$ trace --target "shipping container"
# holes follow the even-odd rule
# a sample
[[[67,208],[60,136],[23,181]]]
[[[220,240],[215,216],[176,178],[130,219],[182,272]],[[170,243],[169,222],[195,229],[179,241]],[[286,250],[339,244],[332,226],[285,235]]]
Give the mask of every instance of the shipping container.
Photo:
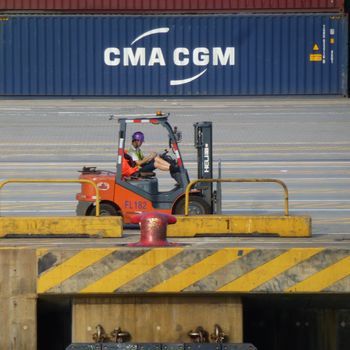
[[[8,16],[0,17],[0,95],[5,96],[200,96],[315,95],[346,95],[347,85],[347,50],[348,17],[343,15],[300,14],[296,15],[227,15],[205,16]]]
[[[11,10],[18,11],[22,10],[41,11],[71,11],[80,12],[84,11],[91,12],[99,11],[106,12],[131,13],[140,12],[144,13],[149,12],[156,12],[160,13],[169,12],[192,13],[203,12],[214,12],[263,11],[292,11],[296,12],[307,11],[312,11],[319,12],[323,11],[334,12],[344,12],[344,0],[150,0],[146,1],[140,0],[0,0],[0,10]]]

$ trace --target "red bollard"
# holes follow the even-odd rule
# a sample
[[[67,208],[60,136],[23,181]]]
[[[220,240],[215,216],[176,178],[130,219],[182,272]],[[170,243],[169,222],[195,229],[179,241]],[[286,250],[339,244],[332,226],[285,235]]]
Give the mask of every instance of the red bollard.
[[[173,224],[177,222],[176,217],[170,215],[157,212],[151,212],[149,213],[140,214],[132,217],[132,222],[140,224],[140,230],[141,232],[140,241],[137,243],[128,244],[128,246],[139,246],[143,247],[162,246],[170,246],[179,245],[176,243],[171,243],[167,241],[166,236],[166,229],[168,224]]]

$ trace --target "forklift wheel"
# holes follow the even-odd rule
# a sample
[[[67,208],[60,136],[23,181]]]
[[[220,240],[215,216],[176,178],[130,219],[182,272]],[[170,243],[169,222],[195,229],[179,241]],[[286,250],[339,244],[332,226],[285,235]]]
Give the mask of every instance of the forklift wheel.
[[[210,214],[211,210],[209,205],[202,197],[196,196],[191,196],[189,202],[189,215],[201,215]],[[185,198],[182,198],[175,206],[173,214],[182,215],[184,215],[185,209]]]
[[[106,203],[101,203],[100,206],[100,216],[119,216],[120,214],[120,213],[113,205]],[[95,216],[96,214],[96,207],[94,206],[89,215],[91,216]]]

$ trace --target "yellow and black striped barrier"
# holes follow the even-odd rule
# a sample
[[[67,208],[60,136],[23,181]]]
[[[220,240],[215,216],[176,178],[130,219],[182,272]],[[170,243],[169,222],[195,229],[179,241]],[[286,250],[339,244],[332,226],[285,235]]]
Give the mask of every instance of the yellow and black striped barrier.
[[[72,294],[85,295],[131,293],[350,293],[350,249],[330,249],[321,247],[284,249],[274,248],[267,249],[253,248],[224,248],[220,249],[206,248],[196,249],[191,247],[155,248],[154,249],[117,247],[113,248],[97,248],[77,250],[37,250],[38,267],[37,294]]]

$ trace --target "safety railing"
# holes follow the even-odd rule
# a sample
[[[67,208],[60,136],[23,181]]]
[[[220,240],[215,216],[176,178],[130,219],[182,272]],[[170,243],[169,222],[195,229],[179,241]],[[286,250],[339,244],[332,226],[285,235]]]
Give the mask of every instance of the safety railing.
[[[0,191],[4,186],[5,185],[11,183],[86,183],[91,185],[94,187],[96,195],[95,203],[96,207],[96,216],[98,217],[100,214],[100,200],[99,189],[95,183],[93,181],[85,179],[67,180],[69,179],[10,179],[0,182]]]
[[[289,204],[288,189],[286,185],[283,181],[276,179],[258,179],[252,178],[254,179],[240,178],[235,179],[233,178],[222,178],[220,179],[199,179],[191,181],[187,186],[185,192],[185,216],[189,216],[189,196],[191,188],[197,183],[203,182],[212,183],[221,183],[225,182],[230,183],[228,182],[241,183],[276,183],[283,187],[284,193],[284,215],[289,217]]]

